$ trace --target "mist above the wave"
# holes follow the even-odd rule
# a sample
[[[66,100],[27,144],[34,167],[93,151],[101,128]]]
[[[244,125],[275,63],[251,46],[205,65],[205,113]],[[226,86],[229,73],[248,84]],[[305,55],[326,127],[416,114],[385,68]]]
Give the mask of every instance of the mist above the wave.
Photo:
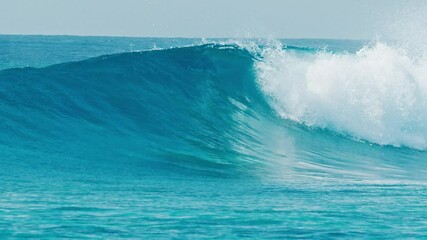
[[[378,18],[377,30],[378,38],[383,41],[402,49],[414,60],[425,60],[427,56],[427,2],[413,1],[410,0],[405,2],[406,3],[403,8],[399,8],[392,14],[381,14],[381,18]]]

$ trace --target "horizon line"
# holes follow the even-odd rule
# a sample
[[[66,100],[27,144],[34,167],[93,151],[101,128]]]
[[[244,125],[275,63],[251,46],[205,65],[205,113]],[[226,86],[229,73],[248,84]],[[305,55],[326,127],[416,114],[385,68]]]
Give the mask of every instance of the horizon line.
[[[23,36],[46,37],[80,37],[84,38],[85,37],[99,37],[122,38],[142,38],[165,39],[265,39],[288,40],[331,40],[354,41],[371,41],[367,39],[358,38],[360,39],[352,38],[341,38],[309,37],[279,37],[275,38],[271,37],[187,37],[165,36],[141,36],[119,35],[84,35],[62,34],[27,34],[5,33],[0,33],[0,36]]]

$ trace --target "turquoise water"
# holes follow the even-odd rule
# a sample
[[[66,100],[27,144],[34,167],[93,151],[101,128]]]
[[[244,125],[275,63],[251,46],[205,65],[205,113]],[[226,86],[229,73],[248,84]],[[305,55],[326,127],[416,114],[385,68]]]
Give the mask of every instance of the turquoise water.
[[[32,36],[0,36],[0,213],[0,238],[19,238],[54,239],[58,238],[141,239],[202,239],[206,238],[243,239],[301,238],[306,239],[385,239],[424,238],[427,233],[427,177],[427,127],[424,60],[412,60],[411,56],[391,45],[358,41],[320,40],[312,39],[269,41],[263,40],[110,38],[106,37]]]

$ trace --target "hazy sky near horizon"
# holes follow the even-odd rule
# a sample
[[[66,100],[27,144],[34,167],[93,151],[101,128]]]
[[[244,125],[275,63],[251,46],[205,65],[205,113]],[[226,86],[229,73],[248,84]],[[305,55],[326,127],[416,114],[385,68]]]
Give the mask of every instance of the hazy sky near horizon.
[[[97,35],[120,36],[165,37],[259,37],[286,38],[329,38],[352,39],[370,39],[375,37],[381,27],[402,9],[415,4],[426,3],[427,1],[417,0],[314,0],[218,0],[214,1],[204,0],[0,0],[0,34],[38,34],[61,35]]]

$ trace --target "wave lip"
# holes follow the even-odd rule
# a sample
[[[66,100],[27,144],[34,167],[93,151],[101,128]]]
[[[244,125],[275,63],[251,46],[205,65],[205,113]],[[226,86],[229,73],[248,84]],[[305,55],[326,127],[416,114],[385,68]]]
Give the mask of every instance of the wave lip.
[[[279,115],[283,117],[309,126],[325,128],[347,135],[360,140],[365,140],[382,145],[403,146],[418,149],[427,149],[427,143],[427,76],[427,61],[418,61],[414,60],[402,50],[382,43],[378,43],[372,46],[366,46],[354,54],[346,53],[331,53],[323,51],[312,54],[306,54],[278,49],[269,49],[264,52],[262,61],[258,61],[255,65],[260,85]]]

